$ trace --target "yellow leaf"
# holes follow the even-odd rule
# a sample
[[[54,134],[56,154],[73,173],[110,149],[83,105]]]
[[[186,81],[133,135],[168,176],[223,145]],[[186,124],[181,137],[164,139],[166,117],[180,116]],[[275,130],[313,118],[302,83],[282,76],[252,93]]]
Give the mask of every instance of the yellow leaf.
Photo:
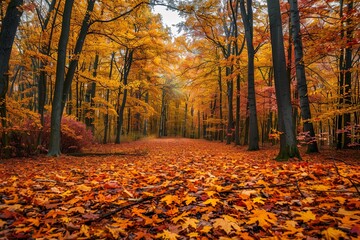
[[[305,212],[296,212],[296,215],[300,215],[301,216],[294,219],[297,220],[302,220],[304,222],[308,222],[312,220],[315,220],[316,219],[316,215],[314,214],[309,210]]]
[[[215,199],[211,198],[213,199],[209,199],[204,202],[203,203],[203,204],[208,205],[210,205],[211,204],[214,208],[219,201],[220,203],[220,199]]]
[[[342,205],[345,203],[346,199],[342,197],[333,197],[332,199],[336,200]]]
[[[165,202],[166,202],[167,205],[169,205],[173,203],[173,202],[178,203],[180,203],[180,201],[178,197],[179,196],[173,195],[167,195],[160,200],[160,201]]]
[[[194,228],[195,230],[199,221],[196,219],[187,217],[183,219],[186,221],[182,224],[182,228],[184,229],[188,229],[189,227],[190,226]]]
[[[179,238],[177,237],[181,237],[178,234],[171,232],[167,230],[164,230],[163,232],[156,235],[156,238],[161,238],[165,240],[176,240]]]
[[[205,233],[209,233],[212,228],[211,226],[204,226],[201,230],[201,232]]]
[[[286,235],[292,235],[298,232],[301,232],[302,230],[301,228],[295,227],[297,226],[297,222],[295,221],[288,220],[287,222],[286,220],[284,227],[287,232],[283,233]]]
[[[331,227],[326,230],[322,231],[322,233],[325,237],[325,238],[330,240],[332,239],[337,240],[335,239],[345,238],[343,239],[348,239],[348,236],[342,231]]]
[[[186,196],[188,197],[184,198],[183,202],[184,200],[187,206],[188,205],[193,202],[196,202],[196,197],[191,196]]]
[[[80,229],[80,234],[84,234],[87,238],[90,238],[90,235],[89,230],[90,230],[88,226],[84,225],[82,225]]]
[[[216,228],[218,227],[225,231],[227,234],[231,234],[230,233],[233,229],[237,231],[240,231],[240,228],[238,224],[237,223],[236,219],[233,218],[233,217],[226,215],[222,215],[222,218],[218,218],[214,220],[214,222],[213,226]]]
[[[265,198],[259,197],[255,197],[257,198],[253,198],[252,201],[255,203],[265,204],[266,203],[262,200],[267,200]]]
[[[182,220],[191,213],[187,212],[183,212],[182,214],[177,217],[173,218],[172,221],[173,223],[177,224],[178,221]]]
[[[200,235],[198,233],[194,232],[187,234],[187,236],[192,237],[197,237]]]
[[[87,186],[83,184],[78,186],[77,185],[77,189],[85,192],[91,191],[92,188]]]
[[[216,194],[218,193],[215,191],[205,191],[206,194],[210,197],[211,197]]]
[[[322,185],[314,185],[316,186],[312,186],[311,189],[313,190],[322,191],[326,191],[330,189],[331,187],[330,186]]]

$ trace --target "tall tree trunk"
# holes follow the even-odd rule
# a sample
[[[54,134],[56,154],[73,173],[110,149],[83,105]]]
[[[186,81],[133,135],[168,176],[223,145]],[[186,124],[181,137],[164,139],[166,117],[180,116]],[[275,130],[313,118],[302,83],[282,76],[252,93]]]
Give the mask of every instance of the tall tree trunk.
[[[61,137],[61,127],[62,105],[62,97],[64,85],[63,84],[65,75],[66,53],[70,30],[70,22],[72,9],[74,0],[66,0],[63,15],[61,33],[58,45],[58,56],[56,70],[56,75],[55,88],[53,100],[52,104],[51,121],[51,125],[50,140],[48,156],[59,156],[61,153],[60,139]]]
[[[86,100],[87,103],[89,103],[89,107],[86,111],[86,115],[85,120],[86,125],[91,131],[94,135],[95,128],[94,123],[95,113],[94,108],[95,106],[93,98],[95,97],[96,91],[96,82],[92,81],[87,87],[85,100]],[[93,68],[93,76],[95,79],[97,75],[97,71],[99,60],[99,54],[97,53],[95,57]]]
[[[118,117],[117,130],[115,142],[116,144],[120,144],[121,141],[120,141],[123,124],[125,106],[126,106],[127,97],[128,91],[127,87],[128,83],[128,78],[133,60],[133,57],[134,49],[131,49],[127,48],[125,53],[124,60],[124,65],[123,84],[124,85],[123,96],[122,101],[118,111]]]
[[[228,118],[226,139],[226,144],[230,144],[233,138],[233,126],[234,122],[233,113],[233,80],[227,79],[227,86],[228,104]],[[226,67],[226,75],[228,78],[231,74],[231,72],[232,72],[230,67]]]
[[[307,152],[310,153],[318,152],[317,143],[315,137],[315,133],[311,119],[311,114],[309,101],[308,96],[306,77],[303,56],[303,48],[301,36],[300,31],[300,19],[297,0],[290,0],[290,8],[292,28],[292,36],[294,44],[295,52],[295,61],[296,69],[297,85],[300,102],[301,115],[304,123],[303,126],[304,132],[309,134],[310,138],[306,139],[307,146],[308,144]]]
[[[222,80],[222,69],[219,65],[218,70],[218,76],[219,94],[219,108],[220,126],[219,134],[220,138],[220,141],[223,142],[224,135],[224,131],[223,114],[223,105],[222,107],[223,101],[223,97]]]
[[[12,47],[16,36],[16,32],[20,23],[20,20],[22,13],[21,7],[23,3],[23,0],[11,0],[8,4],[5,16],[2,22],[0,36],[0,117],[3,130],[7,128],[6,98],[8,88],[9,80],[9,64],[11,53]],[[8,137],[6,129],[2,135],[2,142],[4,148],[8,145]]]
[[[280,136],[280,150],[276,160],[287,160],[290,158],[296,157],[300,158],[300,154],[297,145],[295,136],[293,131],[292,110],[290,88],[290,83],[287,77],[285,55],[283,38],[281,17],[279,1],[277,0],[267,0],[270,28],[272,51],[272,56],[274,69],[275,83],[276,94],[278,110],[278,124],[279,130],[282,134]]]
[[[185,137],[183,138],[187,137],[187,116],[188,112],[187,114],[188,108],[188,104],[189,103],[185,102],[184,117],[184,121],[183,130],[182,137]]]
[[[245,32],[245,36],[247,45],[248,61],[248,98],[249,120],[249,132],[248,136],[249,144],[248,150],[253,151],[259,149],[259,138],[258,125],[256,103],[255,87],[254,72],[254,63],[255,51],[253,45],[253,25],[252,0],[247,0],[247,9],[245,8],[245,4],[244,0],[240,0],[240,6],[242,19],[244,24]]]
[[[76,56],[70,60],[69,66],[64,83],[64,87],[62,98],[62,107],[61,111],[63,112],[64,108],[71,86],[74,75],[78,65],[79,59],[79,55],[81,54],[82,50],[88,31],[89,28],[92,22],[91,21],[91,15],[93,11],[96,0],[88,0],[87,10],[81,26],[80,32],[77,39],[73,55]]]
[[[352,81],[351,83],[352,53],[352,48],[351,44],[353,40],[353,32],[352,19],[351,14],[353,10],[353,0],[348,0],[347,7],[347,13],[348,17],[344,21],[343,10],[344,1],[342,0],[340,2],[340,8],[341,28],[341,35],[342,39],[346,37],[346,46],[343,46],[341,49],[339,64],[340,72],[339,80],[340,96],[339,102],[340,108],[348,107],[352,104],[351,93],[351,89]],[[337,147],[338,149],[349,148],[349,144],[351,143],[349,126],[351,121],[351,117],[350,113],[345,113],[340,115],[338,119],[338,132]]]
[[[108,141],[109,125],[109,117],[108,106],[106,106],[106,112],[104,118],[104,137],[103,142],[105,145]],[[114,51],[111,55],[110,65],[109,76],[109,80],[111,80],[112,76],[113,67],[115,55],[115,53]],[[110,97],[110,90],[108,89],[106,89],[106,102],[108,102]]]

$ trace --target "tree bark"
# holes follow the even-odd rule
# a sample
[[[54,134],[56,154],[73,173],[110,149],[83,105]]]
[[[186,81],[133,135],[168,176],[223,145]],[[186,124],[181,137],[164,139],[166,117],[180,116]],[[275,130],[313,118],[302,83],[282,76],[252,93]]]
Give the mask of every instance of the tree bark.
[[[56,70],[56,77],[54,95],[52,104],[51,121],[51,125],[50,140],[48,156],[59,156],[61,153],[60,139],[61,137],[61,127],[62,105],[62,95],[63,95],[65,71],[66,57],[67,46],[69,38],[70,28],[70,22],[73,4],[75,0],[66,0],[63,15],[61,33],[58,45],[58,56]]]
[[[128,83],[128,78],[133,60],[133,57],[134,49],[131,49],[127,48],[125,53],[124,60],[124,65],[123,84],[124,85],[123,96],[122,101],[118,111],[118,117],[117,130],[115,142],[116,144],[120,144],[121,140],[121,134],[123,125],[124,113],[125,108],[126,104],[128,91],[127,87]]]
[[[291,19],[292,29],[292,36],[294,44],[295,52],[295,59],[296,71],[298,94],[299,94],[301,115],[303,120],[303,126],[304,132],[309,134],[309,138],[305,140],[308,146],[307,152],[310,153],[318,152],[318,148],[317,143],[315,137],[315,133],[311,119],[311,114],[309,101],[308,96],[306,77],[303,56],[303,48],[301,36],[300,31],[300,19],[298,5],[298,0],[290,0]]]
[[[75,56],[70,60],[69,66],[64,83],[64,88],[62,97],[62,101],[61,112],[63,113],[68,94],[69,94],[75,71],[78,65],[79,59],[79,55],[81,54],[82,50],[88,31],[89,28],[92,22],[90,20],[94,7],[96,1],[94,0],[88,0],[87,10],[81,26],[80,32],[77,39],[73,55]]]
[[[270,28],[272,51],[272,56],[274,71],[276,95],[278,111],[278,128],[281,133],[280,138],[280,150],[276,159],[280,161],[295,157],[301,158],[297,145],[295,136],[293,131],[292,110],[290,91],[290,83],[287,77],[285,55],[282,28],[280,5],[278,0],[267,0]]]
[[[8,88],[9,80],[9,64],[12,48],[20,21],[22,13],[21,6],[23,4],[23,0],[11,0],[8,4],[5,16],[2,22],[0,36],[0,115],[2,127],[4,129],[6,129],[7,125],[6,100],[6,96]],[[2,138],[2,144],[4,148],[8,145],[8,136],[6,132],[7,131],[3,131]]]
[[[228,124],[227,122],[226,144],[230,144],[233,138],[233,126],[234,122],[233,117],[233,80],[227,79],[227,86],[228,104],[228,120],[227,118]],[[228,78],[231,74],[231,72],[232,72],[230,67],[226,67],[226,75]]]
[[[247,46],[248,62],[248,92],[249,126],[249,133],[248,137],[249,143],[248,150],[252,151],[259,150],[259,136],[257,115],[256,102],[255,88],[254,71],[254,63],[255,51],[253,45],[253,23],[252,4],[252,0],[247,0],[247,11],[246,9],[244,0],[240,0],[240,6],[242,19],[244,24],[245,32],[245,37]]]

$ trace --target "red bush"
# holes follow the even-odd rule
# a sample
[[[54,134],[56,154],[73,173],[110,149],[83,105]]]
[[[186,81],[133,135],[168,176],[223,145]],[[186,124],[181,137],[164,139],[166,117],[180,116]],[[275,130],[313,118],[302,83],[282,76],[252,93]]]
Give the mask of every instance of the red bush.
[[[26,120],[19,126],[13,126],[8,128],[7,131],[9,138],[9,146],[7,147],[1,146],[1,140],[0,143],[0,157],[21,157],[33,155],[46,151],[49,145],[50,133],[50,126],[51,118],[48,113],[44,118],[44,126],[41,130],[38,119],[30,118]],[[78,122],[75,118],[68,116],[63,116],[61,126],[61,152],[66,153],[79,151],[84,147],[91,145],[94,141],[91,131],[87,130],[85,124]],[[41,131],[42,131],[42,136],[40,144],[38,145],[38,138]]]

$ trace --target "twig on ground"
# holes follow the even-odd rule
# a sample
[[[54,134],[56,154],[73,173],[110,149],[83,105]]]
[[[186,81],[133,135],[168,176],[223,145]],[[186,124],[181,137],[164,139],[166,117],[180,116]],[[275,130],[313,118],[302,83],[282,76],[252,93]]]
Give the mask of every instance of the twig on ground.
[[[177,187],[176,188],[170,189],[167,191],[161,194],[155,196],[151,196],[137,200],[138,201],[122,206],[121,206],[111,211],[101,215],[97,218],[93,219],[90,219],[86,221],[84,221],[84,224],[88,225],[92,223],[93,222],[97,222],[108,217],[113,215],[123,210],[131,207],[142,203],[151,200],[156,199],[175,191],[179,189],[182,186],[177,185],[173,185]]]

